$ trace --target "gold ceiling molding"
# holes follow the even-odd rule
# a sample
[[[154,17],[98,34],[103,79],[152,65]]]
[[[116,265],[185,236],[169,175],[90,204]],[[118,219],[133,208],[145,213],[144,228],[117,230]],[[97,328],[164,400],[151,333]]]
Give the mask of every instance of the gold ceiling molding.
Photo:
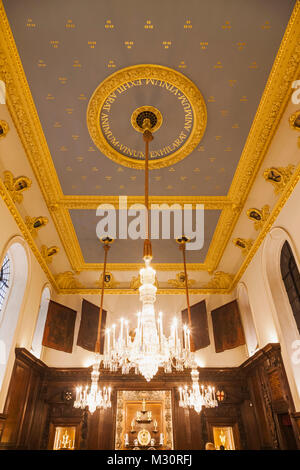
[[[176,274],[176,278],[174,279],[170,279],[168,280],[168,284],[173,287],[180,288],[185,288],[185,274],[184,272],[180,272]],[[188,279],[188,286],[191,287],[197,282],[193,279],[190,279],[187,275]]]
[[[11,196],[13,201],[17,203],[21,203],[23,200],[23,192],[31,187],[32,182],[31,181],[28,177],[24,176],[14,177],[12,173],[9,171],[5,171],[4,173],[4,177],[3,181],[5,186],[9,192]]]
[[[149,196],[149,204],[179,204],[182,206],[185,204],[192,204],[194,208],[198,204],[202,204],[205,206],[205,210],[222,210],[223,208],[232,206],[232,201],[226,196]],[[85,195],[65,195],[57,202],[56,207],[60,206],[69,209],[96,209],[101,204],[112,204],[117,209],[119,209],[119,196],[109,195],[83,196]],[[144,196],[134,196],[127,196],[127,203],[128,207],[134,204],[144,204]]]
[[[295,165],[290,164],[286,167],[272,167],[265,170],[263,174],[264,179],[272,184],[273,184],[275,193],[276,195],[281,193],[283,192],[285,187],[288,183],[295,169]]]
[[[130,288],[134,290],[138,290],[141,285],[140,277],[139,275],[137,276],[133,276],[130,282]]]
[[[207,283],[205,287],[209,289],[221,289],[226,290],[230,289],[234,276],[234,275],[220,271],[216,271],[213,276],[213,277],[209,283]]]
[[[234,240],[233,238],[233,244],[241,249],[243,255],[246,256],[249,252],[252,246],[253,246],[254,240],[252,239],[239,238],[235,238]]]
[[[230,238],[234,227],[238,219],[239,215],[238,211],[234,204],[223,209],[218,222],[211,242],[206,256],[205,265],[207,270],[210,274],[214,272],[217,268]]]
[[[74,277],[74,273],[71,271],[65,271],[67,272],[60,273],[55,276],[55,280],[58,286],[61,291],[62,294],[64,290],[69,289],[78,289],[82,287],[82,284]]]
[[[229,198],[242,208],[247,198],[259,169],[274,135],[285,108],[291,96],[293,90],[291,87],[292,82],[299,77],[300,42],[299,38],[300,18],[300,2],[297,2],[292,13],[269,77],[244,148],[234,177],[228,194]]]
[[[25,219],[25,223],[29,231],[33,237],[36,237],[37,235],[38,230],[39,230],[47,225],[48,221],[48,218],[40,216],[38,217],[31,217],[27,216]]]
[[[188,264],[188,269],[215,271],[224,252],[251,188],[292,92],[291,84],[299,75],[299,66],[300,48],[298,34],[300,23],[300,2],[297,2],[293,11],[265,89],[230,188],[226,201],[218,201],[224,206],[204,264]],[[79,243],[68,210],[59,204],[67,198],[63,194],[30,91],[7,18],[1,0],[0,1],[0,78],[5,82],[7,91],[7,104],[14,123],[54,221],[57,230],[72,267],[76,271],[84,269],[95,270],[102,269],[102,264],[95,263],[88,264],[84,262]],[[232,285],[233,287],[246,268],[267,232],[265,228],[269,226],[270,220],[274,221],[285,203],[285,196],[298,174],[294,173],[276,205],[277,216],[273,219],[274,209],[267,223],[263,228],[236,276]],[[36,245],[30,241],[29,245],[54,286],[53,276],[39,252],[35,253]],[[139,269],[141,264],[116,264],[108,268],[118,270]],[[154,266],[156,270],[165,269],[180,270],[182,266],[169,263]],[[94,195],[85,197],[86,204],[95,204]],[[18,211],[15,220],[21,222]],[[16,208],[10,210],[14,217]],[[214,200],[206,202],[214,204]],[[77,198],[76,204],[81,204]]]
[[[104,283],[104,288],[109,289],[116,288],[120,283],[116,281],[113,274],[107,271],[105,272]],[[103,279],[103,273],[101,273],[101,275],[98,281],[95,282],[95,285],[100,288],[102,287]]]
[[[51,206],[52,216],[56,223],[57,229],[60,235],[61,241],[68,256],[72,268],[75,272],[88,271],[103,271],[103,263],[86,263],[83,256],[80,246],[70,215],[69,210],[58,204]],[[138,271],[143,267],[143,263],[107,263],[107,269],[114,271]],[[158,271],[168,271],[179,270],[182,268],[182,264],[178,263],[153,263],[152,267]],[[206,267],[205,263],[187,263],[188,270],[206,270]]]
[[[101,295],[101,289],[81,287],[82,288],[64,288],[59,290],[59,294],[70,295],[76,294],[85,296],[88,295]],[[228,289],[201,287],[203,288],[190,288],[189,291],[190,295],[216,294],[225,293],[231,293]],[[108,288],[104,290],[105,295],[139,295],[139,291],[137,289],[123,288]],[[156,295],[186,295],[185,289],[175,288],[158,288]]]
[[[9,130],[9,127],[7,122],[3,120],[0,120],[0,138],[4,138],[7,134]]]
[[[140,169],[144,168],[144,160],[140,160],[127,157],[111,146],[101,130],[100,121],[100,114],[103,106],[109,100],[116,100],[112,97],[122,85],[143,80],[166,82],[174,87],[184,94],[191,106],[193,113],[193,126],[189,136],[182,146],[169,155],[161,158],[149,161],[149,168],[154,169],[166,167],[182,160],[192,152],[201,140],[205,130],[207,121],[207,112],[205,102],[200,91],[192,81],[179,72],[168,67],[152,64],[140,64],[133,66],[127,67],[117,71],[105,79],[97,88],[94,92],[89,102],[87,112],[87,126],[91,137],[95,144],[105,156],[120,164],[131,168]]]
[[[37,260],[52,286],[58,291],[58,287],[52,274],[45,260],[39,250],[31,234],[21,216],[9,192],[5,186],[1,178],[0,179],[0,194],[7,207],[15,221],[20,231]]]
[[[114,271],[138,271],[145,266],[141,263],[107,263],[107,269]],[[177,271],[182,269],[182,263],[151,263],[151,266],[157,271]],[[103,263],[84,263],[78,271],[99,271],[103,270]],[[187,263],[187,269],[193,271],[207,271],[205,263]]]
[[[47,264],[51,264],[53,259],[53,256],[57,254],[59,252],[59,248],[56,246],[52,246],[48,248],[46,245],[42,245],[41,249],[41,253]]]
[[[292,114],[289,118],[289,124],[292,129],[298,131],[300,131],[300,110],[298,110]],[[1,125],[1,121],[0,123]]]
[[[250,220],[254,222],[254,226],[257,231],[261,230],[264,224],[267,220],[270,214],[270,206],[268,205],[264,205],[261,210],[260,210],[256,208],[251,208],[247,210],[247,215]]]
[[[9,111],[35,175],[42,191],[45,200],[47,204],[55,201],[63,195],[59,181],[41,125],[27,81],[5,11],[2,1],[0,0],[0,79],[4,81],[6,88],[6,101]]]
[[[268,222],[264,226],[259,234],[247,256],[239,270],[236,274],[231,285],[230,290],[234,289],[244,273],[259,248],[265,237],[272,227],[278,216],[298,183],[300,179],[300,163],[297,168],[289,182],[285,188],[281,196],[278,200],[273,209],[269,217]]]
[[[75,272],[79,272],[84,269],[85,263],[79,243],[71,218],[68,210],[56,203],[50,206],[50,211],[56,227],[58,233],[72,268]]]

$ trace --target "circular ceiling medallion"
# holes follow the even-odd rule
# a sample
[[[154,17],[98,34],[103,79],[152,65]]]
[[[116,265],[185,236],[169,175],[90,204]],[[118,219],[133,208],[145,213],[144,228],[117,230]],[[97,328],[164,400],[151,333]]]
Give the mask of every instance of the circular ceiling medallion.
[[[207,120],[206,106],[201,93],[194,83],[182,74],[172,69],[157,65],[137,65],[120,70],[108,77],[97,87],[90,100],[87,111],[87,124],[89,132],[95,144],[103,154],[118,163],[128,167],[139,169],[144,168],[144,143],[140,134],[143,130],[140,125],[145,117],[150,120],[152,130],[155,134],[150,151],[149,165],[151,169],[166,167],[183,159],[193,151],[200,141],[205,131]]]

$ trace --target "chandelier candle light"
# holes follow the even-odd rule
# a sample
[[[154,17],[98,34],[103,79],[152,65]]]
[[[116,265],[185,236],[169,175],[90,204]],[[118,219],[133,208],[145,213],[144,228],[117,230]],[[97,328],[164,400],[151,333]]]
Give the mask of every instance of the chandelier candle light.
[[[190,389],[186,385],[183,390],[181,386],[179,389],[180,395],[179,406],[185,408],[193,408],[197,413],[201,413],[202,407],[206,407],[210,408],[218,406],[218,402],[215,395],[215,388],[210,386],[199,385],[199,373],[196,367],[194,365],[191,372],[192,382],[192,388]],[[186,252],[185,248],[187,243],[191,240],[184,236],[176,240],[179,245],[179,248],[183,255],[184,275],[186,296],[189,327],[191,328],[192,324],[190,304],[189,299],[188,278],[186,264]],[[194,351],[195,349],[193,338],[188,336],[188,343],[191,339],[191,346],[188,347]],[[184,335],[186,337],[187,327],[185,324],[184,329]]]
[[[218,402],[216,398],[215,392],[215,388],[210,386],[199,385],[199,373],[197,369],[193,369],[191,373],[192,379],[192,387],[190,390],[187,385],[184,388],[180,387],[179,390],[180,395],[179,406],[185,408],[193,408],[197,413],[201,413],[202,407],[212,408],[218,406]]]
[[[98,384],[100,373],[99,369],[101,361],[100,350],[100,342],[101,324],[103,307],[104,289],[105,276],[107,260],[107,254],[110,248],[110,244],[114,241],[110,238],[106,237],[100,240],[103,244],[104,252],[104,260],[102,280],[101,299],[100,304],[98,324],[97,333],[97,337],[95,347],[95,361],[92,367],[91,380],[91,386],[89,391],[87,385],[83,390],[82,386],[76,387],[76,398],[74,402],[74,407],[83,409],[88,408],[92,415],[96,409],[105,409],[111,407],[111,388],[104,387],[103,390],[98,388]]]
[[[136,117],[137,124],[145,142],[145,197],[146,219],[146,235],[144,243],[144,258],[145,267],[140,270],[140,278],[141,284],[139,288],[140,299],[142,303],[142,311],[138,314],[137,325],[133,341],[128,332],[128,323],[121,319],[120,335],[116,340],[116,325],[106,331],[106,345],[104,353],[104,367],[112,371],[116,371],[121,367],[123,375],[129,373],[130,369],[134,368],[136,373],[141,373],[148,382],[156,375],[159,367],[163,367],[165,372],[170,373],[173,368],[177,371],[181,371],[185,368],[195,367],[194,356],[191,346],[190,329],[185,329],[184,341],[179,337],[177,320],[175,319],[171,328],[171,334],[168,339],[164,334],[163,329],[162,312],[156,321],[154,306],[157,288],[155,284],[156,272],[151,266],[152,254],[152,246],[149,237],[149,143],[154,139],[151,130],[155,128],[157,117],[153,111],[147,111],[143,110]]]

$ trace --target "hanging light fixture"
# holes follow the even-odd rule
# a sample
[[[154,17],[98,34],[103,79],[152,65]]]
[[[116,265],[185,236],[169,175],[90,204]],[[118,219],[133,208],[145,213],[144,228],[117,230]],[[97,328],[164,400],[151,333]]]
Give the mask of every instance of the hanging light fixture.
[[[218,406],[218,402],[216,399],[215,388],[211,386],[199,385],[199,372],[195,363],[194,364],[191,372],[192,382],[192,387],[190,390],[187,385],[184,388],[180,387],[179,390],[180,395],[179,406],[185,408],[193,408],[197,413],[201,413],[202,407],[208,407],[210,408]],[[176,240],[179,244],[179,248],[182,253],[184,269],[184,277],[186,296],[188,315],[188,320],[190,328],[192,324],[189,296],[188,278],[186,264],[186,245],[190,240],[184,236]],[[192,335],[190,339],[191,343],[191,350],[195,352],[195,347]]]
[[[185,388],[180,387],[179,390],[180,395],[179,406],[185,408],[193,408],[197,413],[201,413],[202,407],[212,408],[218,406],[218,402],[216,398],[215,392],[215,388],[210,386],[199,385],[199,373],[197,369],[193,369],[191,373],[192,379],[192,388],[188,388],[188,386],[183,387]]]
[[[105,409],[111,407],[111,388],[104,387],[102,391],[98,386],[100,372],[99,370],[101,361],[100,348],[100,341],[101,325],[103,306],[104,290],[105,276],[107,260],[107,256],[110,246],[114,239],[106,237],[99,240],[103,243],[104,253],[104,260],[102,278],[101,297],[97,333],[97,337],[95,347],[95,361],[92,367],[91,380],[91,386],[89,390],[87,385],[84,389],[80,386],[76,388],[76,398],[74,402],[74,407],[83,409],[88,408],[92,415],[96,409]]]
[[[174,369],[178,371],[195,366],[193,350],[191,348],[191,342],[190,329],[186,327],[183,341],[179,332],[176,318],[171,326],[171,333],[168,338],[164,335],[162,313],[159,313],[157,321],[154,307],[157,289],[155,283],[156,271],[151,267],[152,253],[152,247],[149,235],[149,144],[153,139],[152,131],[157,123],[157,117],[153,111],[141,111],[136,118],[136,124],[142,133],[145,144],[145,184],[146,232],[143,257],[145,265],[140,271],[140,278],[141,284],[139,288],[140,299],[142,303],[142,309],[138,316],[138,321],[133,340],[128,333],[128,322],[125,326],[122,318],[119,336],[116,340],[116,330],[115,326],[107,330],[104,355],[104,367],[116,372],[120,367],[123,374],[127,374],[133,367],[137,373],[142,374],[148,382],[157,374],[159,367],[163,367],[165,372],[170,373]]]

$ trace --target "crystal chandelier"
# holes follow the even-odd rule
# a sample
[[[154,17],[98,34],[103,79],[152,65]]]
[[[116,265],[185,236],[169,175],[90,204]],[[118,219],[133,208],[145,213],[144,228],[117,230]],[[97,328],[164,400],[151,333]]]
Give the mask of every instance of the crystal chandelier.
[[[103,307],[104,287],[106,266],[107,262],[107,254],[110,248],[110,244],[114,241],[110,238],[106,237],[100,240],[103,243],[104,253],[105,251],[104,260],[102,281],[101,296],[98,324],[97,333],[97,337],[95,345],[95,360],[92,367],[91,378],[91,386],[89,390],[87,385],[84,389],[80,386],[76,387],[76,398],[74,402],[74,407],[83,409],[88,408],[88,409],[92,415],[96,409],[105,409],[111,407],[111,388],[104,387],[103,390],[98,388],[98,384],[100,373],[99,369],[101,364],[100,347],[100,341],[101,323]]]
[[[202,407],[210,407],[210,408],[218,406],[218,401],[216,400],[214,387],[201,385],[199,385],[199,372],[194,364],[191,372],[192,382],[192,389],[188,389],[186,385],[183,390],[181,386],[179,390],[180,394],[179,406],[186,408],[194,408],[197,413],[201,413]],[[184,276],[186,296],[188,315],[189,324],[191,324],[191,312],[189,298],[188,278],[186,266],[186,244],[190,241],[187,237],[183,237],[176,240],[179,244],[179,248],[182,252],[184,271]],[[194,344],[192,341],[192,349],[195,350]]]
[[[147,381],[151,380],[157,372],[159,367],[163,367],[165,372],[169,373],[174,369],[178,371],[195,366],[193,350],[191,350],[191,342],[190,329],[184,327],[184,339],[180,338],[176,318],[171,328],[171,334],[168,338],[164,335],[162,323],[162,314],[160,313],[156,321],[154,306],[156,299],[156,289],[155,283],[156,271],[151,267],[152,253],[152,248],[149,236],[149,193],[148,189],[149,179],[149,143],[154,139],[151,130],[155,125],[157,118],[151,110],[146,113],[141,112],[136,119],[145,140],[145,191],[146,225],[146,235],[144,243],[144,258],[145,267],[140,270],[140,282],[139,293],[142,304],[142,310],[138,317],[138,321],[133,340],[128,333],[128,324],[125,323],[126,333],[124,329],[124,320],[121,320],[120,334],[116,340],[116,332],[114,324],[111,330],[106,330],[106,338],[103,365],[111,371],[117,371],[120,367],[123,374],[127,374],[133,368],[135,372],[143,375]]]
[[[159,367],[163,367],[165,372],[170,373],[173,368],[177,371],[181,371],[186,367],[191,368],[194,364],[194,357],[190,345],[190,330],[184,325],[184,339],[181,340],[178,330],[177,320],[175,319],[171,328],[171,334],[168,339],[164,334],[163,330],[162,313],[160,312],[156,322],[154,307],[155,299],[156,301],[155,271],[150,265],[150,259],[145,259],[145,268],[140,270],[141,284],[139,289],[140,299],[143,305],[142,310],[138,315],[138,321],[133,341],[128,332],[128,322],[121,321],[120,333],[118,339],[116,339],[115,325],[110,329],[106,330],[106,337],[103,363],[104,367],[116,372],[120,367],[123,374],[129,373],[130,369],[134,368],[137,373],[141,373],[147,381],[151,380],[157,372]]]
[[[210,386],[199,385],[199,373],[197,369],[193,369],[191,373],[192,379],[192,387],[190,390],[187,385],[184,388],[180,387],[179,390],[180,395],[179,406],[185,408],[193,408],[197,413],[201,413],[202,407],[213,408],[218,406],[218,402],[216,398],[215,392],[215,388]]]
[[[74,407],[85,409],[87,406],[91,414],[93,414],[95,410],[101,408],[105,409],[111,407],[111,389],[109,386],[108,388],[104,387],[103,390],[98,388],[98,382],[100,374],[99,370],[100,362],[100,358],[98,357],[93,365],[93,369],[91,375],[91,386],[89,391],[87,385],[83,390],[82,386],[76,387],[76,398],[74,402]]]

